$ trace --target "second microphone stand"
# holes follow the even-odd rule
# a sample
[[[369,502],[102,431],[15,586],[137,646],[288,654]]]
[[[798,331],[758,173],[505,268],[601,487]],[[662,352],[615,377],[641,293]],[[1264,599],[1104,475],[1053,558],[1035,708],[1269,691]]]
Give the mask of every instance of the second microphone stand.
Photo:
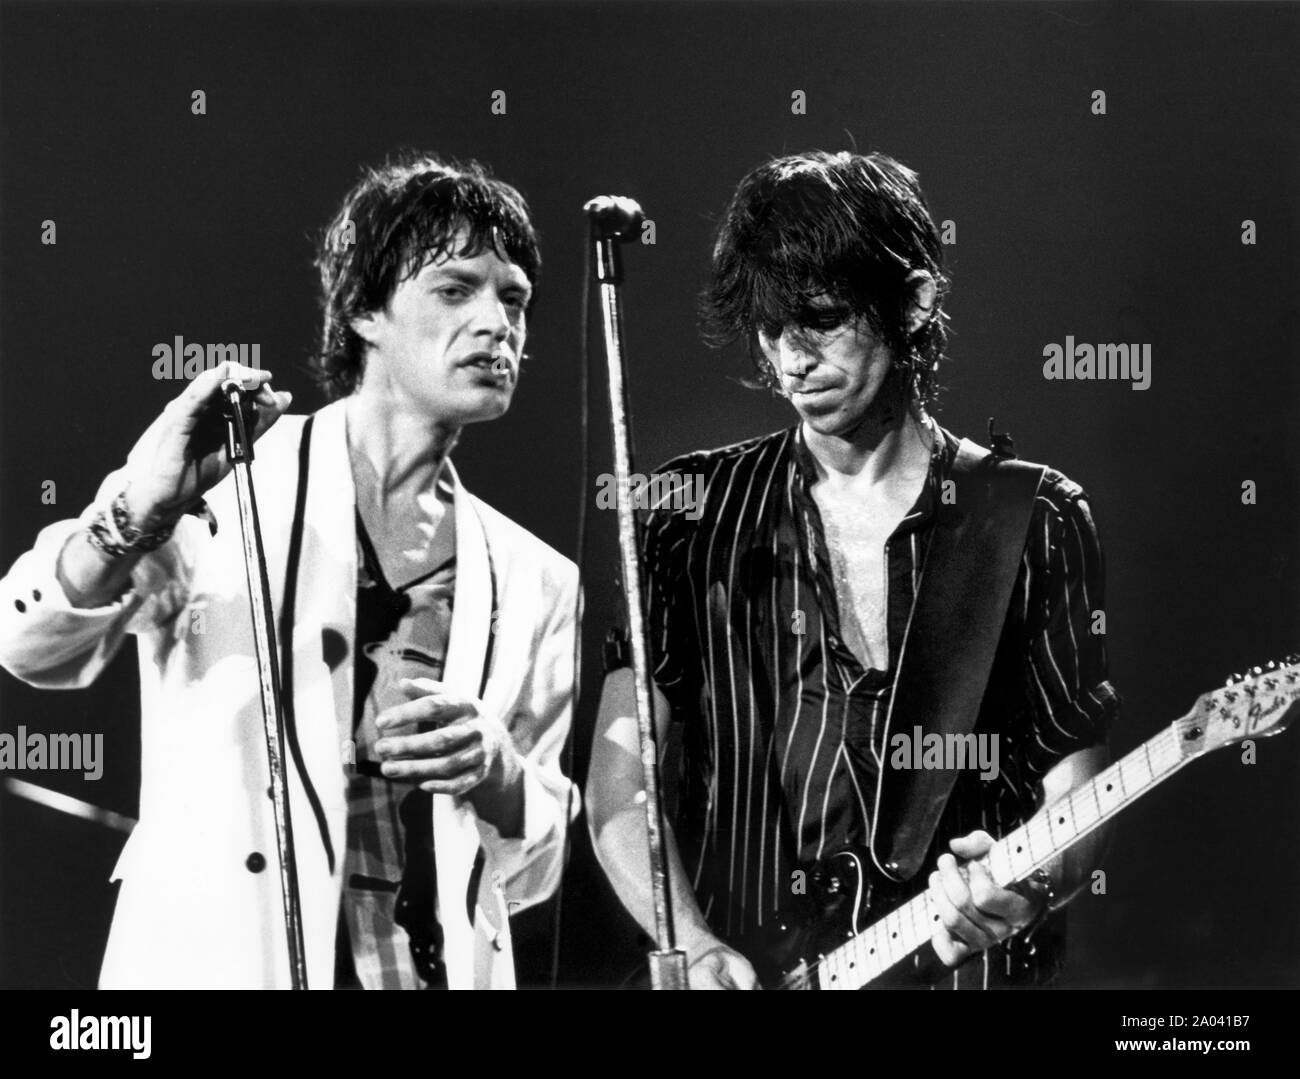
[[[688,989],[686,954],[676,946],[664,843],[665,824],[659,792],[659,761],[649,684],[649,653],[644,612],[638,523],[630,498],[630,479],[633,472],[629,400],[626,381],[620,290],[622,276],[617,244],[641,219],[641,209],[630,199],[604,197],[591,200],[584,208],[589,217],[599,285],[608,369],[609,398],[614,448],[619,541],[623,578],[626,587],[640,754],[643,776],[656,946],[648,955],[652,989]]]

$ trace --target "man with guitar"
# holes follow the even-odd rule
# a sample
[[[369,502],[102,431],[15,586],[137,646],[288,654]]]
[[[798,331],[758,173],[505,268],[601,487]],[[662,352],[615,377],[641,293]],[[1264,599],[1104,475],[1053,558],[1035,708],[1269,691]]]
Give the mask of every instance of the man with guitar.
[[[770,436],[675,458],[656,473],[702,479],[704,494],[689,514],[665,503],[648,514],[643,549],[657,728],[664,737],[676,719],[681,742],[676,815],[666,839],[673,909],[693,988],[755,988],[794,959],[781,932],[811,926],[814,954],[825,949],[821,905],[860,904],[848,928],[860,927],[926,890],[932,902],[932,951],[917,951],[897,968],[908,982],[964,986],[1043,983],[1059,972],[1064,919],[1052,916],[1088,879],[1105,841],[1100,829],[1020,884],[1001,888],[983,860],[994,842],[1105,766],[1107,731],[1119,708],[1093,615],[1103,607],[1102,553],[1085,494],[1059,472],[1013,460],[1006,437],[990,453],[948,433],[929,416],[946,335],[941,244],[913,172],[886,156],[813,152],[770,161],[744,177],[720,226],[703,313],[711,340],[747,342],[761,382],[789,399],[799,422]],[[618,895],[644,928],[653,925],[631,676],[615,647],[606,680],[587,790],[595,849]],[[994,777],[941,752],[923,755],[914,740],[951,747],[974,738],[994,738],[1001,763]]]

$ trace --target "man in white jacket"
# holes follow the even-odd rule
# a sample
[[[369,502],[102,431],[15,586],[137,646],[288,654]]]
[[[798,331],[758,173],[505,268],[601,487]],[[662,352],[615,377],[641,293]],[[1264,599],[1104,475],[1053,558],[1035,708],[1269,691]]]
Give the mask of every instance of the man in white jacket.
[[[253,474],[279,635],[287,739],[286,772],[295,837],[309,987],[513,987],[508,913],[549,897],[563,872],[564,835],[578,798],[557,764],[571,719],[578,574],[574,564],[464,490],[448,457],[464,426],[504,415],[517,381],[540,256],[523,197],[476,166],[408,156],[365,175],[347,198],[319,247],[326,324],[318,369],[333,403],[311,416],[286,416],[291,395],[271,389],[271,372],[226,363],[197,375],[141,438],[80,518],[48,526],[0,583],[0,664],[30,685],[77,689],[93,681],[131,633],[137,637],[142,689],[142,779],[139,820],[113,875],[122,883],[101,976],[101,987],[285,987],[290,982],[258,681],[235,492],[221,441],[220,383],[239,378],[258,406]]]

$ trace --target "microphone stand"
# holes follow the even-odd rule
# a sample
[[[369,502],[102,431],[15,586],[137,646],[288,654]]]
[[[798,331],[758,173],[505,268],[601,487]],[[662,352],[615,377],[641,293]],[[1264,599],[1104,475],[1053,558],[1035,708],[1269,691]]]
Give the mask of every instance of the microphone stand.
[[[599,197],[583,206],[590,221],[596,276],[599,283],[609,381],[609,395],[617,487],[617,508],[620,554],[627,602],[648,841],[656,946],[648,955],[652,989],[688,989],[685,952],[676,946],[664,847],[664,819],[659,793],[659,758],[649,685],[649,652],[643,601],[638,522],[630,499],[630,478],[633,473],[629,399],[626,384],[621,297],[622,270],[617,245],[643,219],[640,207],[628,198]]]
[[[273,609],[251,475],[253,444],[247,424],[252,409],[239,382],[228,378],[221,386],[227,430],[227,451],[235,478],[258,669],[270,778],[270,794],[274,811],[281,889],[292,990],[307,989],[304,940],[290,809],[285,773],[285,740]]]

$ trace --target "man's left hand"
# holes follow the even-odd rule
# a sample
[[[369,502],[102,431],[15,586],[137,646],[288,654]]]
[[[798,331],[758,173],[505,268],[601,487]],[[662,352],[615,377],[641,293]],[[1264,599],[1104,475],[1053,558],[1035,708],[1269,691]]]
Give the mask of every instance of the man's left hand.
[[[931,940],[935,950],[944,965],[955,967],[972,955],[1010,937],[1033,922],[1047,898],[1027,899],[1019,893],[997,886],[981,860],[993,846],[994,840],[986,831],[978,830],[950,842],[952,853],[939,856],[936,870],[929,877],[929,894],[941,917]]]
[[[476,698],[455,693],[442,682],[431,679],[403,679],[398,685],[412,700],[384,710],[375,718],[380,737],[374,746],[385,778],[415,783],[428,792],[468,797],[480,815],[498,828],[504,835],[518,834],[522,827],[522,762],[503,723]],[[419,725],[433,725],[433,729],[418,730]]]

